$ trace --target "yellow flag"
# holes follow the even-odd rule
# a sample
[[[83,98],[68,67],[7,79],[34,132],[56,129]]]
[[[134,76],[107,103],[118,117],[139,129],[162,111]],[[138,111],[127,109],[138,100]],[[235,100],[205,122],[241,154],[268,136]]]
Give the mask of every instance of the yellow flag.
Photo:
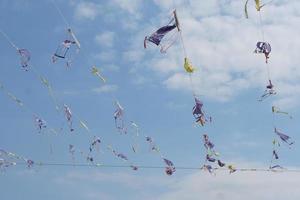
[[[260,11],[260,8],[263,7],[259,4],[261,3],[260,0],[255,0],[255,4],[257,4],[255,6],[257,11]]]
[[[100,73],[100,71],[95,67],[97,66],[93,66],[92,69],[91,73],[99,77],[103,82],[104,84],[106,81],[106,80]]]
[[[194,68],[189,61],[188,58],[184,58],[184,67],[187,73],[193,73],[195,69]]]

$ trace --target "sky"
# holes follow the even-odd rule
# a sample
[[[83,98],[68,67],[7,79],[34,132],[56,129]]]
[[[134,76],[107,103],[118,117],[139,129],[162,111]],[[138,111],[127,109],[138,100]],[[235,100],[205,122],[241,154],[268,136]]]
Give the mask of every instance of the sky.
[[[290,169],[298,169],[300,163],[298,142],[300,138],[298,132],[300,85],[299,55],[300,42],[298,38],[300,31],[300,2],[296,0],[275,0],[262,9],[262,26],[259,25],[259,17],[253,2],[249,2],[249,19],[244,18],[244,0],[212,0],[200,2],[196,0],[115,0],[108,1],[76,0],[55,0],[81,44],[81,50],[75,56],[71,66],[67,68],[63,59],[52,64],[51,58],[57,47],[66,37],[66,24],[50,0],[39,1],[31,0],[0,0],[0,27],[19,48],[27,48],[31,53],[30,63],[35,70],[24,71],[21,67],[18,55],[5,38],[0,34],[0,83],[23,102],[24,106],[20,107],[4,93],[0,92],[0,148],[39,162],[74,163],[86,163],[85,159],[80,155],[79,150],[87,152],[93,135],[101,137],[102,143],[95,156],[96,163],[116,165],[128,164],[116,158],[105,147],[110,144],[119,151],[127,155],[133,164],[147,166],[162,166],[163,162],[157,154],[150,152],[144,136],[152,136],[163,155],[174,162],[175,166],[201,167],[205,159],[205,149],[202,142],[202,134],[207,133],[224,161],[240,168],[269,168],[272,153],[272,141],[275,135],[273,130],[274,126],[291,136],[295,143],[290,149],[285,144],[280,147],[278,164]],[[205,198],[215,200],[282,199],[299,200],[300,192],[296,187],[300,177],[298,173],[240,172],[229,175],[228,171],[218,171],[216,176],[200,170],[177,170],[173,176],[166,176],[163,169],[141,169],[135,172],[128,168],[38,166],[28,169],[22,164],[0,172],[1,195],[3,199],[47,199],[100,200],[130,199],[191,200]],[[188,56],[197,69],[193,76],[194,89],[204,103],[204,108],[214,121],[204,127],[195,126],[192,111],[194,104],[191,83],[183,68],[183,53],[179,42],[172,46],[166,54],[161,54],[158,47],[150,46],[145,50],[143,46],[144,37],[166,23],[174,7],[177,11]],[[124,106],[126,122],[133,121],[139,125],[141,135],[137,138],[138,154],[131,151],[134,130],[130,127],[127,135],[120,135],[115,127],[113,116],[115,98]],[[262,102],[256,101],[263,92],[268,80],[264,56],[253,54],[256,42],[262,40],[262,30],[265,38],[272,46],[269,62],[270,73],[277,95]],[[74,132],[70,133],[62,113],[57,111],[45,87],[40,82],[36,74],[47,77],[60,104],[67,104],[74,114]],[[48,128],[63,129],[57,135],[46,131],[39,134],[34,124],[34,114],[41,116],[47,123]],[[292,114],[293,120],[281,115],[272,116],[272,104]],[[93,65],[97,66],[107,80],[106,85],[90,73]],[[85,121],[90,129],[90,135],[79,126],[79,120]],[[73,161],[68,149],[70,143],[76,146],[76,151]]]

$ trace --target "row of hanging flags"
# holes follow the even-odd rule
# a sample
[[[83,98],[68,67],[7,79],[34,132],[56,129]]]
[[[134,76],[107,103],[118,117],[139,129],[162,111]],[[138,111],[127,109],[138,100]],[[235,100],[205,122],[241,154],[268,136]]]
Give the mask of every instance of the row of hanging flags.
[[[36,127],[38,133],[52,133],[57,134],[61,133],[64,129],[66,123],[70,132],[74,132],[75,130],[74,123],[79,124],[79,126],[87,132],[89,137],[89,145],[88,150],[84,151],[77,149],[75,145],[71,144],[68,145],[68,150],[73,162],[72,166],[76,166],[75,160],[76,154],[84,157],[89,164],[95,166],[105,166],[104,164],[96,162],[95,157],[101,147],[105,147],[115,157],[123,161],[130,168],[135,171],[139,169],[139,167],[133,163],[125,153],[120,152],[110,144],[105,145],[103,139],[97,136],[91,134],[92,130],[88,127],[87,123],[80,119],[68,105],[60,101],[52,88],[51,84],[45,76],[41,75],[31,62],[31,54],[29,50],[24,48],[19,48],[4,31],[0,30],[2,35],[16,51],[19,58],[21,67],[25,72],[32,71],[38,79],[47,89],[50,97],[58,113],[63,115],[65,122],[62,127],[54,128],[47,123],[42,116],[38,114],[9,90],[0,82],[0,90],[9,98],[27,111],[33,115],[33,123]],[[112,115],[115,125],[116,130],[122,135],[126,135],[130,132],[133,139],[130,150],[136,153],[139,151],[139,147],[137,139],[139,136],[143,136],[145,142],[149,147],[149,151],[156,153],[164,164],[164,170],[167,175],[172,175],[176,170],[173,162],[165,157],[152,137],[146,135],[142,133],[137,123],[133,121],[127,122],[125,116],[125,109],[113,95],[112,98],[115,108],[115,110]],[[55,1],[52,1],[55,7],[62,18],[66,25],[66,36],[58,45],[51,58],[52,63],[56,63],[60,60],[65,62],[66,67],[70,68],[76,56],[80,51],[81,45],[75,34],[69,25],[62,12],[56,4]],[[55,165],[55,164],[69,166],[68,164],[60,163],[34,162],[33,160],[24,158],[6,150],[0,148],[0,172],[11,166],[27,164],[28,168],[32,168],[35,163],[40,166]],[[106,84],[107,80],[96,66],[91,66],[91,74],[98,78],[102,84]]]
[[[22,48],[18,48],[8,36],[1,30],[2,34],[16,51],[20,58],[20,66],[26,71],[32,71],[46,88],[55,106],[56,110],[63,114],[70,132],[74,132],[74,120],[78,121],[81,127],[90,133],[90,129],[85,122],[75,115],[69,106],[59,101],[52,88],[48,80],[38,72],[36,68],[30,63],[31,57],[29,50]],[[176,11],[174,10],[168,23],[150,35],[145,37],[144,42],[145,49],[151,43],[160,47],[160,52],[165,53],[180,38],[184,53],[184,69],[189,74],[192,85],[192,75],[195,69],[188,59]],[[79,53],[81,46],[79,41],[70,27],[67,25],[66,37],[58,46],[55,52],[52,56],[52,62],[55,63],[59,60],[65,60],[66,66],[70,67],[77,53]],[[34,123],[39,133],[45,132],[60,133],[64,128],[57,129],[50,127],[44,119],[27,106],[17,97],[5,88],[3,84],[0,84],[2,91],[21,107],[25,107],[28,111],[32,113],[34,117]],[[128,130],[128,124],[125,119],[125,110],[122,106],[119,101],[112,97],[116,108],[113,116],[115,123],[115,127],[120,134],[127,134]],[[165,174],[172,175],[176,170],[175,166],[172,161],[167,159],[162,153],[152,137],[144,135],[145,141],[148,143],[150,151],[156,152],[165,164]],[[207,123],[212,121],[212,118],[206,115],[203,108],[203,104],[195,94],[193,90],[195,105],[192,112],[196,123],[203,126]],[[208,135],[203,134],[203,142],[207,152],[206,161],[213,162],[217,162],[220,167],[227,165],[219,159],[219,154],[214,149],[213,143],[209,140]],[[16,154],[2,150],[3,154],[0,154],[0,168],[4,168],[18,164],[17,160],[20,162],[26,160],[19,156],[10,156]],[[95,159],[93,153],[103,142],[98,136],[92,136],[89,148],[87,153],[79,150],[80,155],[83,155],[89,163],[94,163]],[[111,145],[107,145],[107,149],[116,157],[127,163],[133,170],[137,170],[138,166],[134,165],[124,153],[119,152]],[[133,129],[134,141],[131,147],[132,151],[136,153],[138,149],[137,138],[141,134],[139,126],[133,121],[130,121],[129,126]],[[90,72],[95,76],[104,84],[106,84],[106,79],[97,67],[93,66]],[[74,162],[76,151],[75,145],[69,143],[69,152]],[[208,170],[211,174],[216,169],[206,163],[202,168]],[[234,171],[233,165],[228,165],[228,169],[232,172]],[[30,168],[35,162],[30,160]],[[62,14],[59,9],[57,10]]]
[[[144,40],[144,48],[147,48],[149,42],[159,47],[161,53],[165,53],[175,42],[179,40],[181,44],[184,56],[183,63],[183,67],[189,78],[195,104],[192,109],[192,113],[196,124],[203,127],[208,123],[212,123],[212,117],[207,115],[204,109],[204,105],[197,95],[193,85],[193,74],[196,68],[192,65],[186,51],[185,45],[181,28],[176,11],[174,10],[171,15],[170,19],[166,25],[160,28],[149,36],[146,36]],[[209,138],[208,134],[203,134],[203,144],[205,148],[205,161],[203,165],[200,169],[206,170],[210,173],[215,175],[215,171],[220,168],[227,168],[231,174],[236,171],[235,167],[231,164],[228,164],[220,160],[221,155],[215,150],[215,146]]]
[[[193,86],[192,75],[196,68],[190,62],[186,51],[181,29],[176,11],[175,9],[168,23],[164,26],[160,28],[149,36],[146,36],[144,40],[144,48],[147,48],[147,44],[151,43],[159,47],[161,53],[165,53],[179,38],[182,45],[184,56],[184,62],[183,66],[190,79],[190,83],[193,89],[193,95],[195,102],[192,112],[196,123],[200,126],[205,126],[206,123],[212,123],[212,117],[206,114],[203,108],[203,102],[197,96]],[[265,58],[265,66],[266,64],[268,78],[266,88],[263,94],[259,97],[258,101],[261,102],[272,96],[276,95],[277,93],[271,79],[269,64],[268,59],[269,61],[271,50],[271,45],[265,39],[261,11],[263,7],[271,3],[273,0],[263,4],[260,0],[254,0],[255,7],[259,14],[259,24],[262,35],[262,40],[257,42],[254,52],[256,54],[263,54]],[[284,115],[292,119],[292,116],[287,112],[282,110],[274,104],[271,108],[273,116],[273,120],[275,137],[272,142],[273,146],[272,157],[270,164],[269,169],[273,171],[285,169],[275,161],[279,161],[279,154],[278,152],[282,142],[290,146],[294,144],[294,143],[288,135],[277,128],[274,123],[275,115],[279,114]],[[203,141],[206,152],[205,163],[202,168],[215,175],[215,170],[225,167],[232,173],[236,171],[236,168],[231,164],[226,164],[220,160],[220,154],[214,150],[214,145],[210,140],[208,134],[203,134]],[[244,9],[246,18],[249,18],[248,13],[248,4],[249,0],[246,0]]]
[[[273,84],[271,77],[270,63],[269,61],[271,50],[271,46],[269,42],[265,38],[265,34],[263,24],[262,13],[262,9],[273,1],[273,0],[263,4],[260,0],[254,0],[255,8],[258,13],[259,17],[259,26],[261,33],[261,41],[257,41],[256,48],[253,53],[260,54],[264,54],[265,60],[265,64],[267,72],[267,84],[264,93],[259,97],[258,102],[262,102],[268,98],[275,96],[277,93]],[[274,138],[272,141],[273,148],[272,151],[272,156],[269,167],[270,170],[284,170],[283,166],[279,164],[279,157],[280,159],[279,149],[282,143],[286,144],[290,148],[294,143],[289,135],[288,135],[280,129],[279,129],[275,123],[275,119],[278,115],[282,115],[290,119],[294,118],[287,112],[282,110],[276,105],[271,106],[273,125],[274,134]],[[245,18],[249,18],[247,9],[249,0],[247,0],[245,4]]]
[[[60,102],[54,92],[48,79],[41,75],[31,63],[31,54],[28,49],[17,47],[4,31],[0,31],[4,37],[16,51],[20,59],[20,66],[26,71],[32,71],[41,83],[45,86],[52,101],[58,113],[63,115],[70,132],[74,132],[74,121],[89,134],[90,138],[90,143],[87,152],[76,149],[75,145],[69,143],[68,150],[74,163],[76,153],[84,157],[88,163],[97,166],[103,165],[95,162],[95,155],[99,150],[100,146],[105,146],[103,140],[99,137],[91,134],[91,130],[84,121],[75,114],[67,104]],[[192,109],[192,114],[197,125],[201,127],[206,126],[207,123],[212,123],[212,117],[206,114],[203,103],[196,94],[193,84],[193,75],[195,68],[191,63],[186,51],[181,28],[176,11],[174,9],[167,23],[148,36],[144,37],[144,49],[148,48],[151,44],[159,47],[161,53],[167,53],[167,50],[179,40],[182,46],[184,56],[183,63],[183,68],[189,77],[195,103]],[[143,136],[151,152],[156,152],[165,165],[164,169],[167,175],[172,175],[176,170],[175,165],[161,153],[160,149],[155,143],[153,138],[142,133],[138,124],[133,121],[127,122],[125,118],[125,110],[118,100],[112,97],[115,107],[115,111],[113,115],[116,130],[122,135],[126,135],[131,131],[133,138],[133,143],[130,149],[136,154],[138,150],[137,137]],[[66,25],[66,35],[55,51],[52,56],[52,62],[56,63],[60,60],[64,60],[67,67],[70,67],[74,59],[81,49],[81,44],[70,27],[58,6],[53,1],[54,5],[64,21]],[[264,92],[257,101],[261,102],[272,96],[277,95],[270,76],[269,61],[271,50],[271,45],[265,39],[262,24],[261,9],[271,2],[262,4],[260,0],[254,0],[255,7],[259,14],[261,33],[262,31],[262,40],[257,43],[254,53],[260,54],[264,54],[268,77],[268,83]],[[215,146],[210,139],[209,134],[205,133],[202,136],[205,153],[205,163],[199,168],[207,171],[211,174],[216,174],[217,169],[227,169],[231,174],[238,170],[232,165],[221,160],[221,154],[215,150]],[[21,107],[25,108],[33,115],[34,123],[37,129],[38,133],[59,133],[63,131],[63,127],[58,128],[52,128],[40,115],[36,113],[8,90],[0,82],[0,90]],[[269,170],[275,171],[285,169],[278,163],[279,157],[279,148],[282,142],[290,146],[294,144],[290,137],[274,125],[275,136],[272,142],[273,144],[272,157]],[[0,170],[4,170],[8,167],[13,166],[19,163],[26,164],[29,169],[34,165],[34,161],[17,155],[8,151],[0,149]],[[139,166],[132,163],[126,155],[116,150],[113,146],[109,144],[106,149],[111,152],[113,156],[123,161],[133,170],[138,170]],[[96,76],[104,85],[108,82],[97,67],[93,66],[91,70],[92,75]],[[292,119],[290,115],[276,106],[272,106],[273,119],[276,114],[284,115]],[[247,0],[245,6],[245,15],[248,19],[248,13],[247,9],[249,0]],[[43,165],[42,161],[37,163]]]

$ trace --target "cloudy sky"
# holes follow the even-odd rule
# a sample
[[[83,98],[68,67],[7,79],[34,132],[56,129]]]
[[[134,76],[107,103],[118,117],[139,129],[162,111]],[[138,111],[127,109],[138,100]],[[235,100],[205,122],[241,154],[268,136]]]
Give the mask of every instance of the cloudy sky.
[[[244,0],[211,0],[207,1],[187,0],[93,0],[57,0],[56,2],[81,43],[81,51],[76,55],[71,67],[67,68],[63,59],[54,64],[50,60],[57,47],[66,38],[66,24],[50,0],[39,1],[29,0],[0,0],[0,27],[19,48],[27,48],[31,53],[31,64],[35,70],[24,71],[20,66],[18,56],[4,36],[0,37],[0,56],[1,60],[0,81],[7,90],[22,100],[25,105],[22,109],[1,91],[0,96],[0,148],[40,162],[77,163],[86,163],[79,151],[87,152],[93,135],[100,136],[103,142],[95,156],[97,163],[117,165],[127,164],[112,156],[105,146],[110,144],[128,156],[131,162],[137,165],[162,166],[162,161],[158,155],[150,152],[143,136],[147,135],[154,138],[163,155],[173,161],[176,166],[199,167],[203,165],[205,150],[202,143],[202,134],[208,133],[225,162],[240,167],[268,168],[272,154],[273,126],[277,127],[291,136],[296,142],[290,150],[285,144],[280,147],[278,164],[288,168],[298,168],[300,163],[298,141],[299,126],[297,122],[299,118],[300,76],[299,64],[300,4],[299,0],[275,0],[261,10],[263,25],[259,26],[259,16],[252,1],[249,2],[249,19],[244,18]],[[22,165],[0,172],[1,198],[6,199],[52,199],[96,200],[135,199],[210,199],[214,200],[265,199],[299,199],[300,193],[296,187],[300,177],[298,173],[239,172],[231,175],[226,171],[219,171],[215,177],[203,171],[178,169],[172,177],[166,176],[162,169],[141,169],[135,172],[127,168],[112,168],[40,166],[29,169]],[[197,69],[193,76],[193,87],[204,103],[205,111],[213,117],[213,122],[204,127],[195,126],[191,110],[194,104],[191,83],[183,68],[183,54],[179,41],[164,54],[152,45],[144,51],[143,44],[144,37],[166,23],[174,7],[176,8],[182,29],[182,33],[190,60]],[[141,135],[137,140],[139,147],[138,154],[131,151],[134,130],[130,127],[128,135],[120,135],[115,128],[113,113],[115,109],[113,102],[117,98],[124,108],[127,122],[134,121],[140,126]],[[263,102],[256,101],[263,92],[268,80],[264,56],[253,54],[256,42],[262,40],[262,30],[265,38],[272,46],[269,62],[270,75],[277,91],[277,95]],[[40,82],[37,75],[43,75],[49,80],[59,104],[68,104],[74,113],[74,132],[69,132],[63,114],[57,111],[46,89]],[[62,129],[57,135],[49,132],[38,133],[33,122],[34,113],[41,116],[51,128]],[[292,120],[285,116],[272,117],[271,108],[272,104],[292,114]],[[94,64],[98,67],[107,80],[105,85],[89,72]],[[91,130],[89,134],[78,125],[80,120],[85,121]],[[69,144],[75,145],[76,150],[73,161],[68,151]]]

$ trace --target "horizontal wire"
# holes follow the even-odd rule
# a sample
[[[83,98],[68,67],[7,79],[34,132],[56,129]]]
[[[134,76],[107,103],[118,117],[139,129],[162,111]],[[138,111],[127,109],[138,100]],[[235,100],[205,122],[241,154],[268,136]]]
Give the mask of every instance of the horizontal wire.
[[[133,166],[127,165],[123,165],[103,164],[98,163],[92,164],[88,164],[80,163],[74,164],[76,163],[60,163],[40,162],[36,162],[35,165],[38,166],[49,166],[70,167],[86,167],[107,168],[129,168]],[[300,173],[300,169],[278,169],[258,168],[235,168],[236,171],[243,172],[295,172]],[[202,167],[195,167],[183,166],[179,166],[175,168],[178,170],[204,170],[204,168]],[[138,168],[143,169],[164,169],[165,167],[166,166],[162,166],[140,165],[142,166],[137,166]],[[230,169],[225,168],[212,168],[215,170],[219,170],[226,171]],[[21,163],[15,163],[18,165],[27,165],[27,163],[23,162],[19,162]]]

